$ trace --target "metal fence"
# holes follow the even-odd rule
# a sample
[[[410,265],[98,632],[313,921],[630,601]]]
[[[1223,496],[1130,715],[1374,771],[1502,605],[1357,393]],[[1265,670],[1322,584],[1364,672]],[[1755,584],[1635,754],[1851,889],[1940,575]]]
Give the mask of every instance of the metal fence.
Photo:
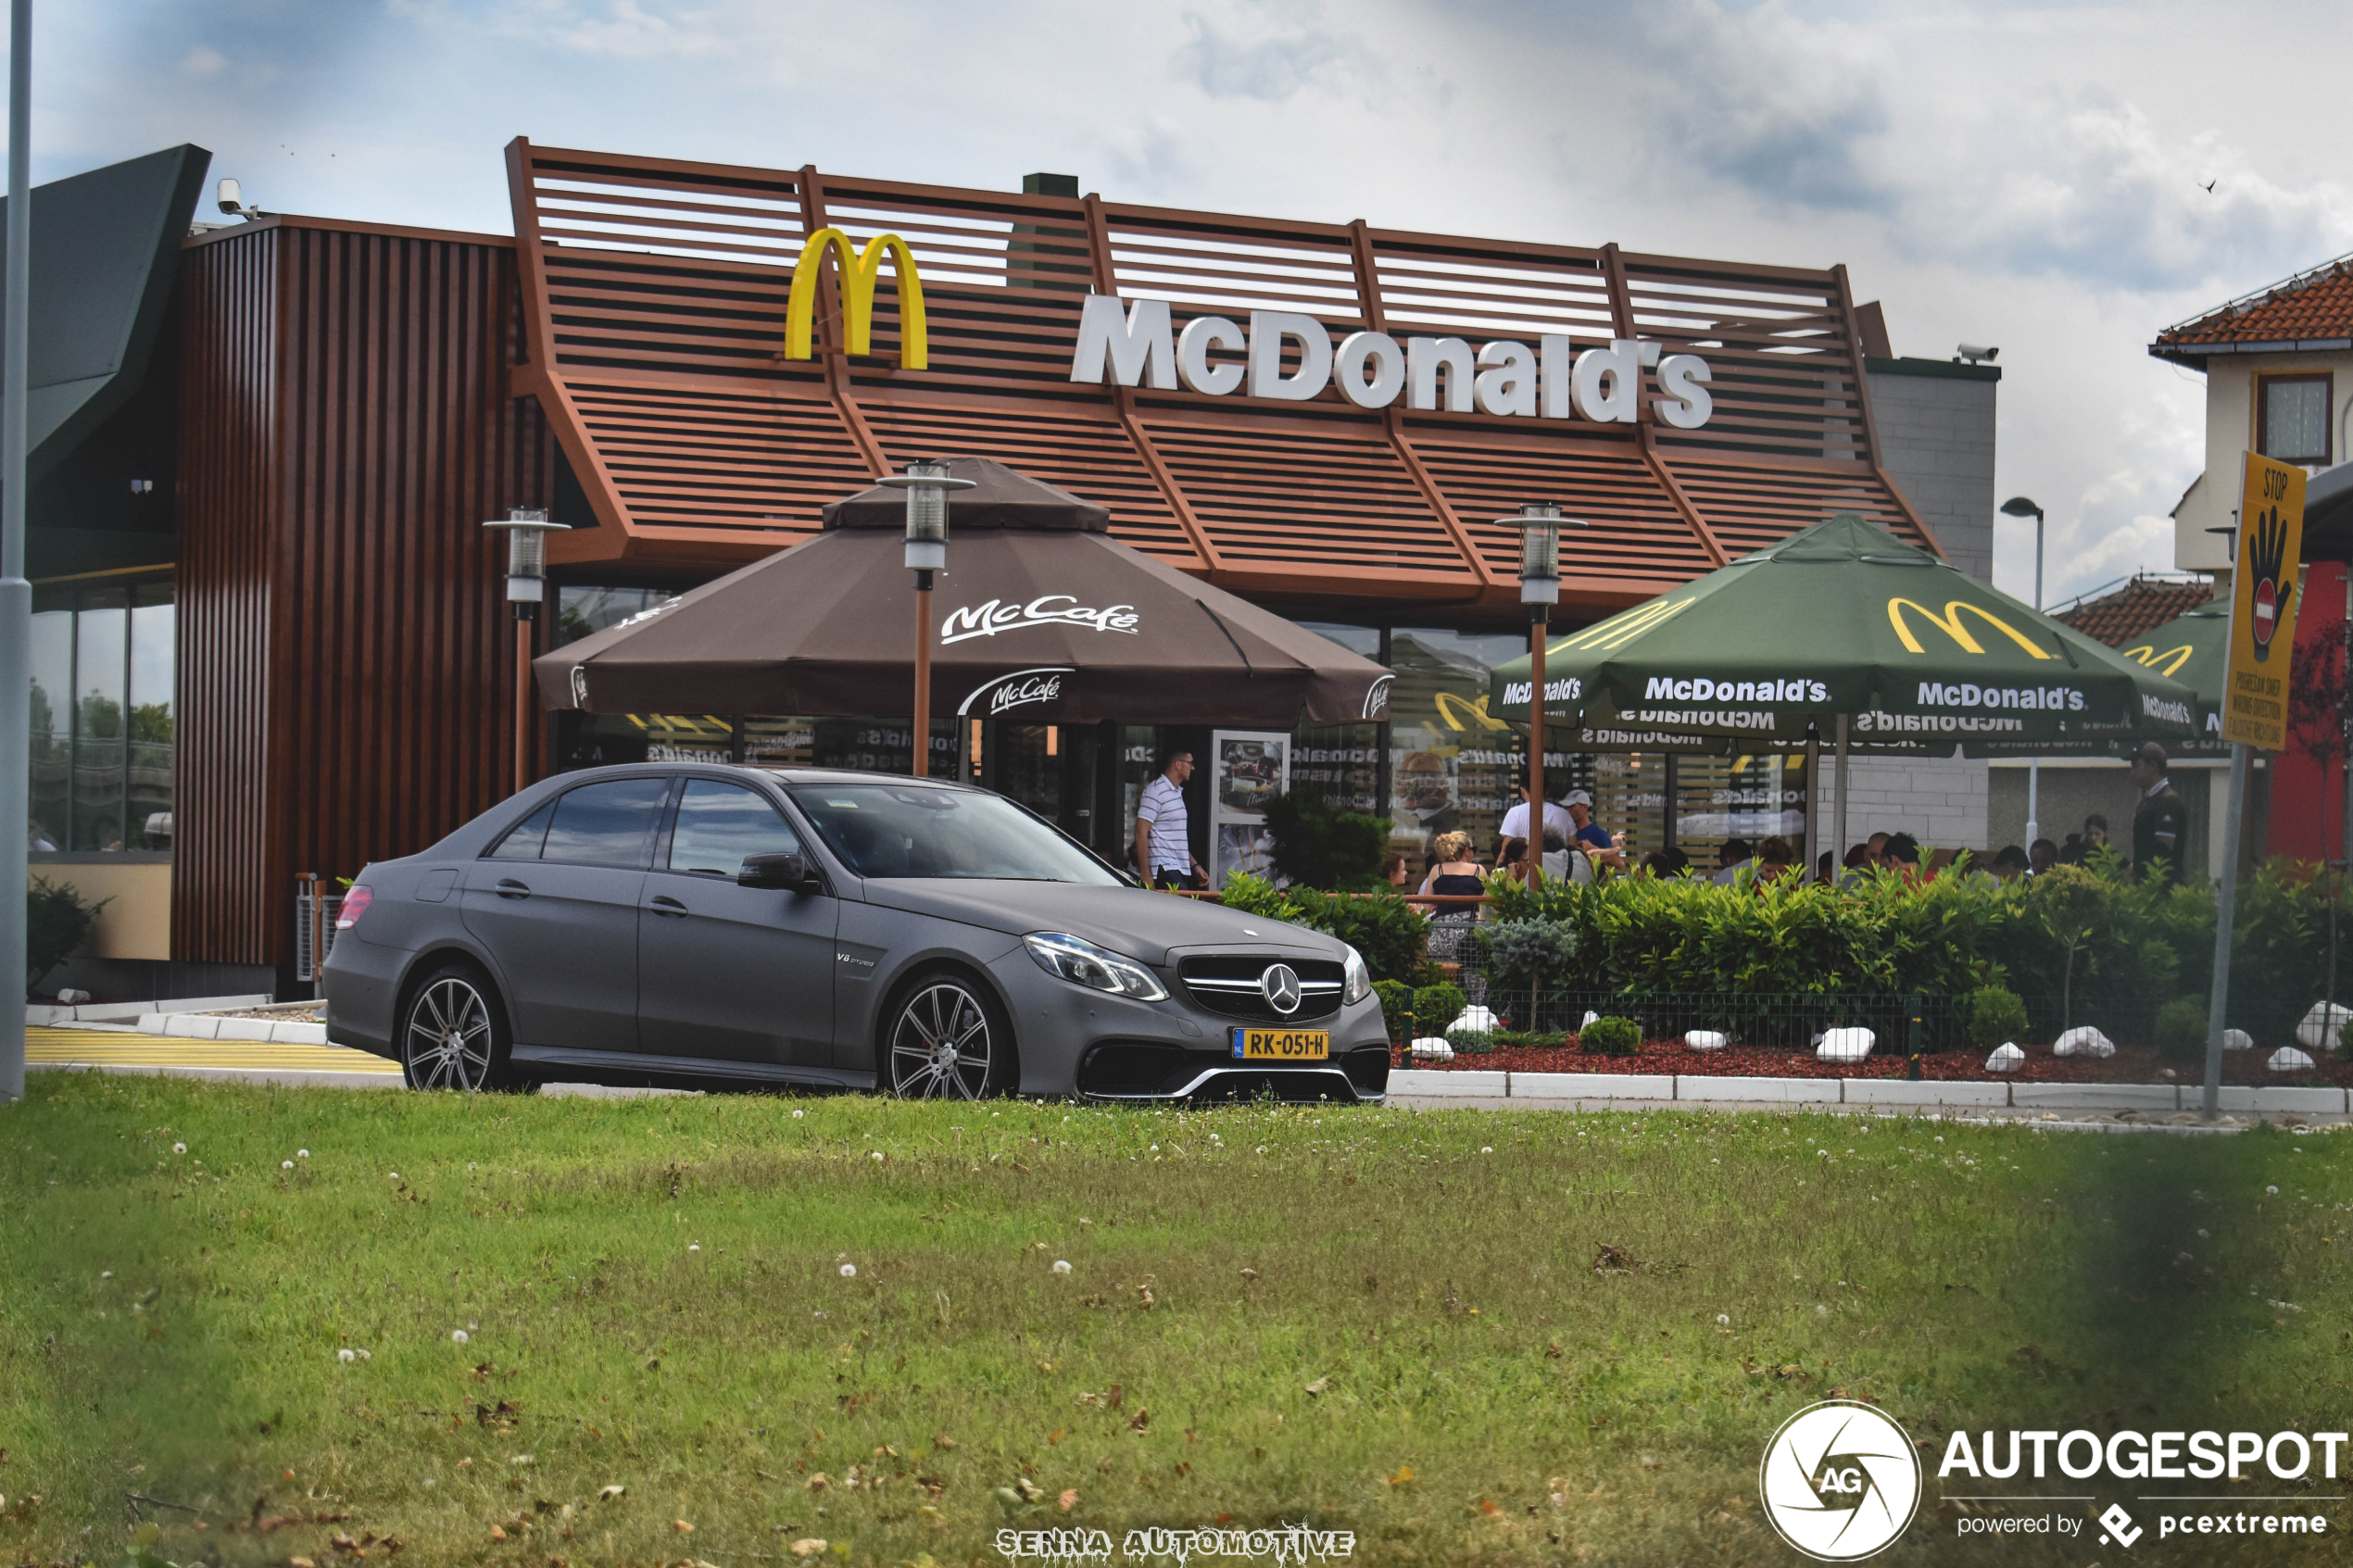
[[[332,950],[337,934],[335,923],[343,899],[341,894],[323,892],[321,880],[313,873],[298,874],[295,911],[295,960],[296,982],[317,984],[321,969]]]

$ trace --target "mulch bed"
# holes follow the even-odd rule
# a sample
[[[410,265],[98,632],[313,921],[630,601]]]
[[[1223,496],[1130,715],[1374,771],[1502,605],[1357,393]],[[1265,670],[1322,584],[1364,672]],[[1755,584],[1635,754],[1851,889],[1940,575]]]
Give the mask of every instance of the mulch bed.
[[[1505,1047],[1479,1055],[1458,1054],[1451,1062],[1411,1061],[1403,1047],[1392,1048],[1392,1067],[1439,1071],[1499,1071],[1823,1078],[1902,1078],[1907,1064],[1901,1055],[1876,1054],[1856,1064],[1818,1060],[1810,1050],[1733,1045],[1713,1051],[1692,1051],[1680,1039],[1645,1040],[1637,1055],[1623,1057],[1583,1055],[1573,1048]],[[2025,1047],[2027,1059],[2018,1071],[1998,1077],[2024,1082],[2146,1084],[2202,1082],[2202,1063],[2165,1061],[2153,1047],[2120,1045],[2108,1060],[2052,1057],[2047,1047]],[[2275,1074],[2265,1069],[2269,1049],[2224,1052],[2221,1082],[2231,1085],[2353,1086],[2353,1060],[2323,1057],[2315,1071]],[[1984,1071],[1982,1054],[1951,1050],[1921,1058],[1923,1079],[1999,1081]]]

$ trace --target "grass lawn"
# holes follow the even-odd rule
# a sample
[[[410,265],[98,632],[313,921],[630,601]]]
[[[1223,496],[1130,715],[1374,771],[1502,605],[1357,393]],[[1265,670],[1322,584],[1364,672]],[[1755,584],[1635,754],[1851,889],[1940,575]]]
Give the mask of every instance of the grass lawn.
[[[1831,1117],[1248,1109],[1179,1114],[1001,1101],[992,1109],[746,1097],[607,1100],[263,1089],[45,1073],[0,1127],[0,1563],[122,1563],[142,1518],[159,1524],[158,1560],[334,1563],[468,1564],[752,1562],[999,1563],[998,1529],[1311,1523],[1355,1532],[1354,1562],[1800,1562],[1762,1521],[1755,1475],[1764,1442],[1788,1413],[1836,1391],[1881,1404],[1922,1444],[1931,1476],[1952,1427],[2343,1429],[2353,1408],[2346,1248],[2353,1138],[2269,1130],[2229,1138],[2059,1134]],[[1932,1478],[1919,1519],[1883,1561],[2094,1561],[2095,1546],[1961,1540]],[[2189,1561],[2149,1533],[2133,1561]],[[2265,1541],[2234,1561],[2300,1560]],[[1633,1267],[1597,1273],[1604,1243]]]

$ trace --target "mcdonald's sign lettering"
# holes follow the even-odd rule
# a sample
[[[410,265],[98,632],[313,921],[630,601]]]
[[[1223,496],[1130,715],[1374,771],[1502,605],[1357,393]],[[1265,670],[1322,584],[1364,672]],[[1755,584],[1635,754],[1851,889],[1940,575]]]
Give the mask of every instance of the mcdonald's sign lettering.
[[[1948,601],[1941,616],[1908,597],[1897,596],[1887,600],[1887,614],[1904,646],[1912,653],[1922,654],[1926,650],[1913,633],[1904,612],[1908,609],[1945,632],[1961,649],[1980,656],[1986,651],[1963,622],[1964,615],[1975,615],[1985,626],[2002,633],[2034,660],[2054,659],[1999,616],[1977,605],[1959,599]]]
[[[911,250],[898,234],[886,232],[868,240],[862,256],[843,231],[830,226],[809,235],[794,269],[787,305],[785,358],[812,358],[817,284],[828,250],[837,257],[846,353],[858,356],[870,353],[875,295],[881,267],[887,257],[893,264],[898,288],[901,369],[919,370],[927,368],[927,331],[921,282]]]

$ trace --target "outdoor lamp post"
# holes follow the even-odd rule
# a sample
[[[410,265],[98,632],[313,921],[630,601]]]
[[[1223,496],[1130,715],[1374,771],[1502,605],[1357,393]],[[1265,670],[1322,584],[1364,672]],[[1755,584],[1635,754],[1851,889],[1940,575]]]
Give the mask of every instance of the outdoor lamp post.
[[[904,564],[914,573],[917,621],[914,658],[914,698],[912,743],[913,777],[928,776],[928,722],[931,659],[930,603],[934,573],[944,571],[948,537],[949,493],[974,487],[975,482],[949,477],[949,464],[945,459],[932,458],[910,462],[903,475],[884,476],[877,483],[906,491]]]
[[[2036,521],[2034,584],[2032,607],[2039,612],[2043,607],[2045,514],[2037,503],[2026,496],[2017,495],[2004,502],[1998,509],[2004,514],[2016,517],[2032,516]],[[2027,805],[2026,845],[2031,865],[2033,844],[2039,836],[2039,758],[2029,758],[2029,797]]]
[[[1561,530],[1586,528],[1586,522],[1563,516],[1557,502],[1524,504],[1516,516],[1496,520],[1499,524],[1521,533],[1520,570],[1521,599],[1530,612],[1530,705],[1529,709],[1530,865],[1541,867],[1544,805],[1548,797],[1545,785],[1543,731],[1547,629],[1550,608],[1559,600]]]
[[[530,782],[527,757],[532,680],[533,626],[545,597],[547,533],[568,530],[570,526],[550,521],[547,508],[510,508],[507,519],[484,522],[484,528],[507,533],[508,554],[506,594],[515,624],[517,675],[514,715],[514,791],[518,793]]]

